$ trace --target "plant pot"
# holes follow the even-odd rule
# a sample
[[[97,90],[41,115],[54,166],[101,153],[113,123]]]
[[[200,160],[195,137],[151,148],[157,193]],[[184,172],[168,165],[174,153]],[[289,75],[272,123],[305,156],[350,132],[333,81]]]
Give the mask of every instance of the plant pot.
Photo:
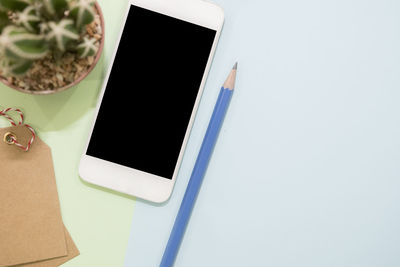
[[[64,86],[50,89],[38,90],[32,90],[26,89],[16,85],[9,81],[9,79],[1,75],[0,76],[0,82],[1,82],[11,88],[24,93],[39,95],[46,95],[55,93],[63,91],[80,83],[94,68],[98,62],[101,56],[103,50],[105,37],[105,33],[104,18],[100,6],[96,0],[95,5],[96,12],[99,17],[100,22],[100,26],[102,30],[101,37],[97,53],[94,57],[93,61],[87,69],[73,81]]]

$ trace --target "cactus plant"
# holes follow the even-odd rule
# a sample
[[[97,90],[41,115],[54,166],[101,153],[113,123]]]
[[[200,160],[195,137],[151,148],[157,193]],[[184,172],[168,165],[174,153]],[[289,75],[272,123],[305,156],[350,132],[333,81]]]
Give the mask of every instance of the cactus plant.
[[[2,76],[6,73],[14,75],[22,75],[28,71],[35,61],[50,56],[55,60],[59,60],[64,53],[75,53],[79,58],[83,58],[95,55],[97,51],[98,41],[99,40],[88,38],[86,30],[86,25],[92,23],[95,17],[94,0],[0,0],[0,59],[1,63],[0,68]]]
[[[94,3],[94,0],[79,0],[72,6],[70,14],[75,20],[76,26],[80,32],[82,30],[84,26],[92,22],[94,18],[94,11],[93,7]]]
[[[4,28],[2,33],[0,36],[0,46],[1,54],[10,59],[19,60],[17,59],[28,60],[34,60],[42,58],[48,53],[48,49],[47,45],[43,36],[30,33],[25,29],[21,27],[11,26]]]

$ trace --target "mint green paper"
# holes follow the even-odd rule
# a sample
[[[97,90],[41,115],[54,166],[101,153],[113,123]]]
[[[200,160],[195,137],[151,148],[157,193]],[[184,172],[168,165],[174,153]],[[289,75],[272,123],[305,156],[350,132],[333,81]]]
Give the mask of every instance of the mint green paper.
[[[91,186],[81,180],[78,175],[78,167],[80,158],[85,146],[94,114],[97,98],[100,91],[102,82],[112,55],[121,26],[126,5],[126,1],[112,1],[100,0],[100,4],[104,13],[106,29],[106,40],[102,58],[92,73],[79,85],[64,92],[47,96],[36,96],[20,93],[0,84],[0,108],[11,107],[20,107],[26,115],[26,122],[36,129],[38,134],[52,149],[61,209],[64,222],[80,251],[81,255],[62,266],[84,267],[93,266],[100,267],[123,266],[130,229],[134,204],[134,199]],[[1,120],[0,126],[6,126],[5,120]],[[110,131],[116,126],[110,122]]]

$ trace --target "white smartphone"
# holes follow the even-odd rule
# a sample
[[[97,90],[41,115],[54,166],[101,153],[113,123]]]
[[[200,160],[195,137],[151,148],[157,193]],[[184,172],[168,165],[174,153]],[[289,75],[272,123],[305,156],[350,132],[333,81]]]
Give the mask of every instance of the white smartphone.
[[[127,12],[124,26],[120,34],[120,38],[104,83],[90,137],[84,154],[81,159],[79,170],[80,177],[88,182],[153,202],[162,203],[170,197],[199,102],[224,20],[223,10],[212,3],[198,0],[131,0]]]

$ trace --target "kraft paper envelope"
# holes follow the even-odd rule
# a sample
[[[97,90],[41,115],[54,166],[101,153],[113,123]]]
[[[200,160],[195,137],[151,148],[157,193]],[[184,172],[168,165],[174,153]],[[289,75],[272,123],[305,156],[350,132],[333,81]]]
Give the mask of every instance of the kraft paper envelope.
[[[24,125],[0,129],[0,256],[0,266],[7,266],[34,262],[66,256],[67,252],[66,232],[62,221],[51,152],[50,148],[37,137],[28,152],[26,152],[14,145],[8,145],[3,140],[3,136],[8,132],[14,133],[19,143],[26,144],[32,136],[30,132]]]

